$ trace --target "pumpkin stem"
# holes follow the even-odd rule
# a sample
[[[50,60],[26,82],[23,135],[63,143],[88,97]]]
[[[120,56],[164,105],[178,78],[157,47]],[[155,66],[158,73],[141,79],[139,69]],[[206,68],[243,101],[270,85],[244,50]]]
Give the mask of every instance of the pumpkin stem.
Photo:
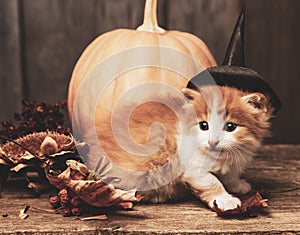
[[[142,25],[137,28],[137,31],[143,31],[156,33],[163,34],[166,32],[163,28],[159,27],[157,19],[157,0],[146,0],[144,15],[144,21]]]

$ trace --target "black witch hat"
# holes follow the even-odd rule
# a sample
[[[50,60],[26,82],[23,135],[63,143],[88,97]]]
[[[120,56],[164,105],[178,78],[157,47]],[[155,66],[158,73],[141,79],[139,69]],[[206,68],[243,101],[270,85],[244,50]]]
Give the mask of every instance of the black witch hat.
[[[253,70],[244,66],[244,36],[245,14],[245,8],[243,8],[235,26],[222,66],[212,67],[202,72],[190,80],[186,87],[193,89],[197,89],[202,86],[208,85],[212,85],[227,86],[236,88],[244,91],[253,92],[258,92],[264,94],[268,98],[271,105],[275,110],[274,112],[278,111],[281,106],[281,102],[276,94],[270,86],[263,78],[260,74]]]

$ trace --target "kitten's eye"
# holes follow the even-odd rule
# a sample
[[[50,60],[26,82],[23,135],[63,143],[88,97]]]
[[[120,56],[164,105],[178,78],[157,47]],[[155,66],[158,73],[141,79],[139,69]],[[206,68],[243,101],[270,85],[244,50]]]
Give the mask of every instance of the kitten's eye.
[[[204,121],[205,122],[200,122],[199,125],[201,130],[206,131],[210,128],[209,127],[208,123]]]
[[[232,123],[226,123],[224,128],[225,130],[225,131],[229,132],[233,132],[237,127],[239,125]]]

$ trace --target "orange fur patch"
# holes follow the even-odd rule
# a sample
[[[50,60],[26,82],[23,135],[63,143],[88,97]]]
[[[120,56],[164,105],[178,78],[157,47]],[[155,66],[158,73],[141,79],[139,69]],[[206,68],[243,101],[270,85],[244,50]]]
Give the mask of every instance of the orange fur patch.
[[[121,136],[126,135],[135,145],[138,151],[143,151],[143,146],[147,145],[151,140],[155,142],[155,138],[165,132],[166,138],[163,144],[155,152],[145,156],[140,156],[132,152],[128,151],[120,146],[117,140],[111,124],[111,117],[107,117],[104,121],[97,126],[97,134],[101,145],[107,156],[118,165],[127,169],[136,170],[151,170],[163,165],[171,159],[176,153],[178,148],[177,143],[177,139],[180,132],[179,127],[180,121],[173,109],[159,102],[150,101],[137,106],[131,111],[132,104],[128,104],[128,107],[123,107],[118,111],[117,120],[114,124],[118,125],[122,133],[116,133]],[[267,112],[260,112],[254,109],[240,98],[250,94],[233,88],[225,87],[217,87],[221,95],[226,112],[226,122],[232,122],[238,124],[241,130],[234,134],[237,140],[247,146],[259,146],[263,138],[269,135],[268,129],[270,125],[269,121],[271,111]],[[211,102],[203,98],[203,94],[193,91],[193,98],[190,97],[190,102],[193,106],[199,122],[208,120],[210,113],[210,106],[205,102]],[[184,104],[182,98],[165,96],[164,99],[169,99],[169,102],[175,103],[176,108],[180,109]],[[164,126],[164,130],[158,128],[151,135],[150,126],[157,121]],[[209,87],[205,87],[202,92],[209,96],[212,96],[212,103],[214,98],[212,93],[214,90]],[[269,111],[271,109],[266,103],[265,105]],[[125,118],[130,114],[129,121]]]

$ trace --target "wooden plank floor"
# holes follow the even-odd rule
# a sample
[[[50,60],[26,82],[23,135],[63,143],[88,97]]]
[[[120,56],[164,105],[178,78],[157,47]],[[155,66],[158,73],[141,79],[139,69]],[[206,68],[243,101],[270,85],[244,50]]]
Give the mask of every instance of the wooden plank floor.
[[[2,193],[0,199],[0,234],[7,234],[126,234],[242,234],[300,234],[300,146],[278,146],[266,146],[253,163],[247,174],[247,179],[258,189],[263,189],[269,193],[269,204],[268,213],[257,216],[259,217],[242,220],[236,219],[224,219],[217,217],[215,213],[206,208],[202,203],[195,201],[174,204],[152,205],[136,205],[135,210],[131,211],[119,211],[107,213],[108,219],[101,221],[81,221],[74,217],[65,218],[58,214],[53,214],[42,212],[38,212],[30,209],[28,212],[29,217],[25,220],[18,219],[19,210],[23,208],[25,203],[47,209],[51,209],[48,203],[49,194],[43,195],[37,198],[21,187],[11,183]]]

